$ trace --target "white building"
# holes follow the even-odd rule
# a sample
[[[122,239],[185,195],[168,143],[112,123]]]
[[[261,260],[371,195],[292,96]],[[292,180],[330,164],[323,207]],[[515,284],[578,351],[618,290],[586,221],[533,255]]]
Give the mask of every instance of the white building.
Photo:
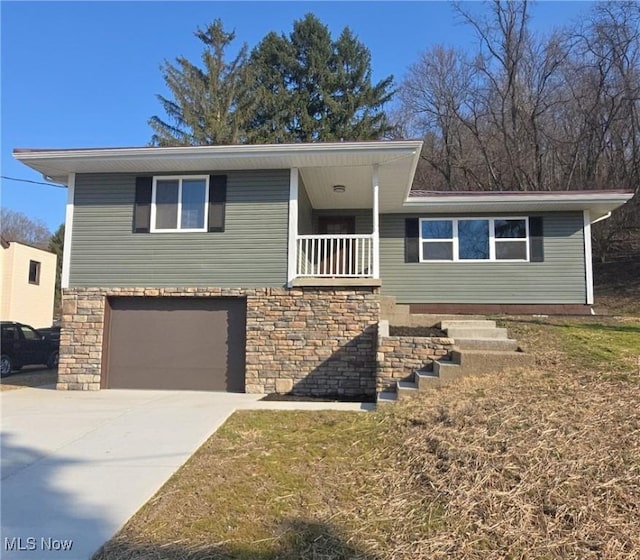
[[[47,327],[51,326],[53,318],[57,256],[53,253],[21,243],[2,239],[1,243],[0,272],[0,320],[21,322],[37,328]]]

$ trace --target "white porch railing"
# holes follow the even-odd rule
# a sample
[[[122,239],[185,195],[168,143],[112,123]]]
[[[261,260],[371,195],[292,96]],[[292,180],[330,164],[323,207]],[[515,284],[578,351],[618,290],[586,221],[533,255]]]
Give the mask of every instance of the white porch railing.
[[[340,277],[351,278],[363,277],[372,278],[374,274],[374,266],[373,235],[298,235],[296,241],[296,277]]]

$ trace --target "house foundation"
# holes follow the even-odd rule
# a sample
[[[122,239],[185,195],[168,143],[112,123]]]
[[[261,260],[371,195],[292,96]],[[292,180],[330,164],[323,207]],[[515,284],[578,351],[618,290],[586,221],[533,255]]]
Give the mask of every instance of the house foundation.
[[[108,298],[125,297],[159,298],[163,297],[246,298],[245,391],[251,393],[289,393],[312,396],[373,397],[376,391],[376,369],[377,331],[380,307],[377,287],[353,287],[255,288],[72,288],[64,290],[59,370],[57,388],[61,390],[97,390],[104,387],[107,347],[105,328],[108,318]]]

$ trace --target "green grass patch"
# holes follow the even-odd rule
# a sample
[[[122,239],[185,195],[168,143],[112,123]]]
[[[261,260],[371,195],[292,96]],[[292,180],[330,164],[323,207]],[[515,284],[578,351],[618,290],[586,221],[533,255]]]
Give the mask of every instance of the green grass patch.
[[[395,462],[388,450],[397,446],[389,441],[382,415],[352,412],[239,411],[195,453],[190,460],[96,557],[100,559],[153,558],[158,550],[163,550],[161,558],[235,558],[240,559],[269,558],[368,558],[369,551],[385,543],[389,534],[413,519],[410,531],[423,536],[437,518],[436,507],[404,512],[407,516],[391,516],[374,505],[386,503],[394,493],[392,488],[371,482]]]
[[[567,368],[574,371],[578,369],[599,374],[611,374],[634,380],[635,376],[640,380],[640,318],[629,317],[624,319],[601,317],[584,317],[568,319],[564,317],[523,318],[501,317],[497,319],[500,325],[507,328],[511,337],[518,339],[526,351],[536,355],[539,365],[550,369]]]
[[[617,370],[632,370],[637,367],[640,356],[640,323],[636,324],[609,325],[600,323],[575,323],[560,325],[557,328],[563,339],[563,343],[568,353],[586,367],[606,365]]]

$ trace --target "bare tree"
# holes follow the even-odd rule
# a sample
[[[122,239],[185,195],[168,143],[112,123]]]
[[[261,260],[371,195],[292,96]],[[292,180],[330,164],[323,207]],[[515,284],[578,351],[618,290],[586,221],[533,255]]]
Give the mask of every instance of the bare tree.
[[[613,215],[611,219],[601,223],[594,230],[594,250],[602,260],[610,249],[640,227],[640,200],[638,194],[640,187],[640,4],[634,2],[596,3],[589,19],[578,28],[568,33],[567,37],[570,48],[570,56],[565,67],[566,75],[565,84],[570,96],[565,121],[571,118],[574,124],[568,129],[564,146],[566,157],[571,163],[565,175],[572,188],[602,189],[621,188],[637,192],[635,198]]]
[[[467,4],[457,4],[455,9],[463,21],[472,27],[478,40],[478,52],[468,53],[439,46],[426,51],[409,69],[400,88],[400,113],[414,135],[425,138],[422,163],[417,178],[420,187],[429,189],[542,190],[640,188],[640,3],[629,1],[594,4],[588,17],[579,24],[542,36],[531,33],[529,26],[529,5],[525,2],[491,0],[484,11],[471,10]],[[604,255],[614,242],[640,226],[640,203],[637,195],[633,201],[594,229],[596,254]]]
[[[48,249],[51,233],[46,226],[41,220],[29,218],[25,214],[2,207],[0,217],[0,231],[3,238],[8,241],[14,241],[27,244],[42,249]]]
[[[440,46],[436,46],[421,55],[418,61],[410,66],[400,92],[400,98],[405,110],[405,114],[412,115],[410,126],[412,131],[427,131],[427,148],[423,153],[424,159],[443,182],[446,189],[454,189],[460,184],[461,174],[468,180],[472,177],[469,167],[464,161],[464,152],[461,140],[465,107],[469,103],[470,93],[473,86],[473,76],[472,67],[465,58],[464,53]]]

